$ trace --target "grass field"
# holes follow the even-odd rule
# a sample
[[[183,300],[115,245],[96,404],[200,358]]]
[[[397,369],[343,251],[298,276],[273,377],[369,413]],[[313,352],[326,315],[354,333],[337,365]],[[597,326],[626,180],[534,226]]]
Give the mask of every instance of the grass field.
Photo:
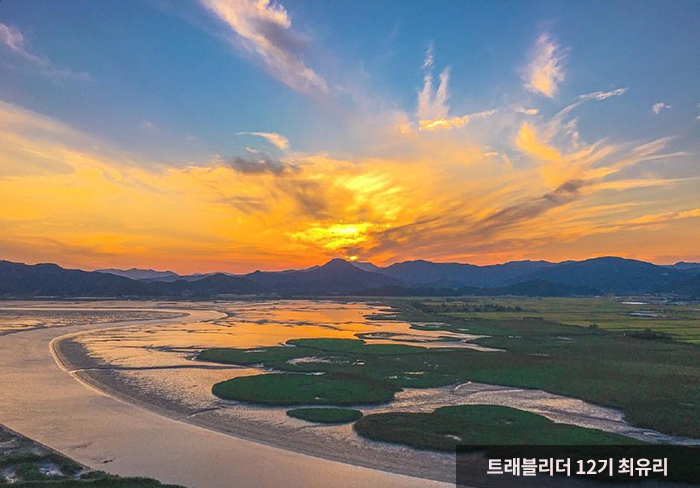
[[[416,321],[432,321],[444,323],[433,327],[451,332],[489,335],[476,341],[485,346],[502,349],[506,352],[484,352],[465,349],[430,349],[417,346],[405,346],[390,349],[356,340],[314,339],[290,341],[287,345],[255,349],[220,349],[203,352],[200,358],[237,364],[256,364],[285,373],[272,380],[266,375],[235,379],[224,383],[237,387],[232,398],[255,403],[295,405],[305,402],[321,405],[350,405],[373,401],[389,401],[398,389],[408,387],[426,388],[470,381],[543,390],[622,410],[632,424],[669,434],[700,438],[700,348],[694,345],[665,340],[651,340],[628,336],[606,329],[566,325],[536,318],[520,317],[516,319],[469,317],[462,312],[428,313],[415,307],[413,300],[397,301],[392,302],[400,308],[399,318]],[[295,386],[304,377],[320,382],[321,395],[300,390]],[[345,382],[355,379],[376,390],[367,398],[364,389],[347,388]],[[243,395],[240,385],[249,382]],[[316,386],[308,386],[311,392],[315,391]],[[286,375],[292,376],[292,381],[287,382]]]
[[[503,406],[470,405],[439,408],[430,413],[382,413],[366,415],[355,423],[354,428],[361,436],[374,440],[402,444],[421,449],[448,451],[454,451],[457,445],[507,445],[511,444],[530,445],[595,445],[644,444],[627,437],[607,433],[597,430],[555,423],[539,415]]]
[[[384,403],[390,401],[399,389],[390,383],[377,381],[370,379],[330,373],[318,375],[290,373],[288,374],[263,374],[236,378],[215,384],[212,389],[213,394],[223,399],[268,405],[344,405]]]
[[[354,409],[338,408],[298,408],[291,409],[286,412],[288,416],[310,422],[326,424],[333,424],[354,422],[363,416],[362,412]]]
[[[668,334],[678,341],[700,344],[700,304],[677,304],[647,297],[626,299],[612,298],[535,298],[509,297],[485,298],[479,297],[471,299],[427,299],[419,301],[429,311],[433,310],[439,313],[460,318],[477,318],[510,320],[515,319],[539,317],[549,321],[570,325],[588,327],[594,324],[598,327],[622,333],[647,329]],[[515,311],[480,311],[486,306],[495,306],[522,309]]]

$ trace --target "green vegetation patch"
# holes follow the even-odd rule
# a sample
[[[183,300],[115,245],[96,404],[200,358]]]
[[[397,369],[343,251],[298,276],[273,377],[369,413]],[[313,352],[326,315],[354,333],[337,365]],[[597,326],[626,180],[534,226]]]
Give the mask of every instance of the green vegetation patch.
[[[536,414],[502,406],[470,405],[439,408],[430,413],[408,413],[402,412],[370,414],[363,417],[353,425],[358,434],[372,440],[402,444],[415,448],[442,451],[454,451],[457,445],[599,445],[644,444],[630,438],[587,428],[555,423],[546,418]]]
[[[410,301],[415,312],[421,311],[427,315],[436,314],[444,314],[459,318],[517,319],[539,317],[549,321],[586,327],[592,326],[621,333],[644,331],[646,329],[667,334],[677,341],[694,343],[700,341],[700,309],[693,303],[671,303],[652,297],[625,300],[617,298],[548,298],[500,297],[495,298],[477,297],[448,299],[438,298]]]
[[[368,379],[336,374],[307,374],[289,373],[287,374],[265,374],[235,378],[215,384],[212,389],[213,394],[223,399],[268,405],[343,405],[384,403],[392,400],[395,392],[400,390],[393,385]]]
[[[392,355],[415,354],[427,352],[425,347],[400,344],[367,344],[364,340],[358,339],[327,339],[315,338],[313,339],[295,339],[287,341],[287,344],[292,346],[329,352],[368,355]]]
[[[286,412],[288,416],[310,422],[329,424],[347,423],[356,421],[363,416],[362,412],[354,409],[338,408],[298,408],[291,409]]]
[[[252,349],[214,349],[201,353],[204,359],[233,364],[259,364],[266,368],[291,373],[323,373],[324,380],[349,380],[366,385],[378,385],[385,401],[391,400],[394,392],[406,387],[422,388],[443,386],[471,381],[522,388],[538,389],[621,410],[633,425],[673,435],[700,438],[700,347],[668,340],[657,332],[627,335],[631,330],[606,330],[606,322],[601,319],[626,305],[616,304],[602,315],[594,308],[608,303],[582,299],[582,304],[572,304],[572,299],[518,301],[510,304],[533,312],[504,312],[502,317],[484,318],[476,314],[451,313],[451,304],[438,314],[437,299],[430,299],[430,314],[415,307],[416,299],[406,301],[393,300],[392,305],[403,310],[398,318],[417,322],[434,330],[489,336],[474,340],[480,345],[503,350],[503,352],[485,352],[462,348],[432,348],[395,344],[373,344],[354,339],[298,339],[281,346]],[[547,319],[554,314],[574,313],[586,327],[567,325]],[[309,401],[294,391],[288,391],[293,402],[278,397],[274,405],[296,405]],[[258,403],[270,403],[259,399],[267,396],[253,393],[243,400]],[[347,405],[360,402],[352,399],[340,404],[324,398],[323,405]],[[591,307],[589,321],[583,321],[586,306]],[[602,324],[597,328],[588,328],[596,316],[595,323]],[[488,312],[491,317],[502,312]]]

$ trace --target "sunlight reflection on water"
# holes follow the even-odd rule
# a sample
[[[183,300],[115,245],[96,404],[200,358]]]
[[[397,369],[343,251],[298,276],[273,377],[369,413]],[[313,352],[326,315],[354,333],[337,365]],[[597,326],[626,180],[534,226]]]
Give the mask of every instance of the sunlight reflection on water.
[[[210,322],[177,325],[143,326],[136,325],[120,329],[97,331],[80,337],[91,356],[112,366],[129,369],[118,372],[129,385],[185,406],[192,411],[205,410],[207,416],[223,421],[228,419],[273,427],[285,435],[305,427],[310,432],[339,439],[352,444],[365,445],[368,441],[358,438],[349,426],[327,426],[311,429],[311,424],[287,417],[284,408],[264,407],[223,401],[210,394],[213,383],[234,377],[261,373],[261,368],[213,365],[192,360],[193,356],[202,349],[214,347],[252,348],[282,344],[291,339],[316,337],[331,338],[354,338],[359,335],[371,343],[397,343],[436,347],[468,347],[485,351],[493,351],[468,342],[481,336],[432,330],[429,323],[420,323],[422,330],[412,329],[410,323],[392,320],[373,320],[369,317],[386,312],[385,308],[364,303],[346,303],[315,301],[269,301],[265,302],[237,302],[212,304],[217,309],[226,313],[228,317]],[[430,411],[444,405],[477,404],[503,405],[538,413],[558,422],[594,428],[647,440],[678,442],[685,441],[628,425],[619,411],[536,390],[527,390],[474,383],[467,383],[452,387],[404,390],[388,405],[360,407],[365,413],[391,411]],[[314,362],[314,358],[301,358],[296,361]],[[392,445],[389,449],[404,449]]]

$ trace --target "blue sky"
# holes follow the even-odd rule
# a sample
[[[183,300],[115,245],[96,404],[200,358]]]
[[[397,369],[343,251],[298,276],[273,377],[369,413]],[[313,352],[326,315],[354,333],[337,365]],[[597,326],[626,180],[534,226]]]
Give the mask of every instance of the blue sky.
[[[307,160],[322,157],[363,166],[371,173],[389,160],[396,162],[415,155],[424,171],[445,141],[498,156],[516,171],[531,169],[543,174],[540,142],[564,154],[608,144],[627,151],[663,139],[656,163],[641,162],[616,171],[613,180],[676,180],[675,203],[664,201],[672,183],[651,185],[642,191],[626,186],[628,208],[667,202],[667,212],[693,211],[692,178],[700,177],[698,162],[700,117],[700,3],[693,1],[579,1],[359,2],[211,0],[184,2],[149,0],[123,2],[7,0],[0,3],[0,99],[12,110],[23,111],[63,124],[90,140],[91,148],[142,168],[212,167],[224,160],[259,154],[256,164],[275,159],[278,168],[309,164]],[[400,247],[389,252],[380,242],[391,227],[412,223],[387,217],[370,222],[367,210],[350,217],[346,208],[335,215],[318,215],[284,234],[290,236],[320,228],[368,223],[375,233],[346,246],[313,248],[329,254],[394,260],[403,256],[472,259],[479,251],[454,248],[407,253]],[[686,251],[668,249],[644,255],[664,260],[690,256]],[[451,120],[438,127],[440,134],[421,134],[420,122]],[[542,177],[540,194],[557,190],[562,181]],[[290,142],[283,147],[252,132],[280,135]],[[490,176],[493,192],[507,184],[503,176]],[[458,166],[438,172],[468,178]],[[540,257],[548,252],[538,248],[516,255]],[[387,130],[399,128],[406,139],[398,140]],[[418,108],[421,90],[427,95],[423,113]],[[445,75],[444,98],[439,94],[440,76]],[[577,181],[584,175],[558,168]],[[502,249],[488,259],[506,257]],[[528,127],[536,134],[525,142]],[[582,248],[591,236],[580,236]],[[651,215],[637,212],[631,220]],[[295,188],[310,184],[302,178]],[[590,253],[605,253],[603,245]],[[535,146],[524,148],[536,136]]]
[[[700,55],[700,34],[696,28],[700,6],[694,1],[654,2],[494,2],[353,2],[289,1],[283,3],[296,27],[309,38],[309,62],[336,84],[351,80],[406,111],[414,108],[416,88],[421,84],[421,62],[428,44],[435,44],[437,65],[451,67],[451,99],[454,110],[483,111],[517,94],[520,83],[519,69],[539,32],[548,31],[568,50],[566,66],[570,74],[561,85],[558,99],[571,99],[582,93],[630,86],[629,94],[607,109],[604,121],[582,118],[581,124],[596,137],[614,133],[633,138],[663,131],[697,137],[697,128],[686,122],[698,116]],[[326,122],[341,130],[343,123],[303,94],[283,88],[261,65],[218,37],[226,30],[197,3],[173,8],[171,2],[144,1],[95,3],[88,0],[65,2],[35,0],[31,2],[7,1],[0,5],[2,23],[21,29],[30,51],[49,58],[55,65],[90,74],[91,82],[53,81],[3,50],[2,55],[4,73],[0,94],[4,99],[60,119],[161,160],[218,151],[239,151],[246,142],[232,137],[232,132],[262,130],[288,134],[301,149],[316,150],[328,137],[315,137],[311,132],[325,132]],[[660,101],[674,106],[662,119],[650,116],[649,107]],[[140,124],[150,122],[168,134],[145,135]],[[196,137],[201,143],[171,145],[180,136]],[[558,107],[544,105],[541,110],[555,111]],[[342,142],[334,140],[329,147],[342,147]]]

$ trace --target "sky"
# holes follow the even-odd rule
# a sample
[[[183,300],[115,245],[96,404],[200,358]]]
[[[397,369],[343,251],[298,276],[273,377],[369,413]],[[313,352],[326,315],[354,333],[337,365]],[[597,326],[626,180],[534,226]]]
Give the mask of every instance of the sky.
[[[125,2],[3,0],[0,4],[0,259],[31,263],[48,262],[85,269],[142,267],[190,272],[274,270],[312,266],[336,257],[384,265],[410,259],[487,264],[526,259],[567,260],[612,255],[664,263],[700,260],[700,3],[694,0],[656,1],[398,1],[136,0]]]

